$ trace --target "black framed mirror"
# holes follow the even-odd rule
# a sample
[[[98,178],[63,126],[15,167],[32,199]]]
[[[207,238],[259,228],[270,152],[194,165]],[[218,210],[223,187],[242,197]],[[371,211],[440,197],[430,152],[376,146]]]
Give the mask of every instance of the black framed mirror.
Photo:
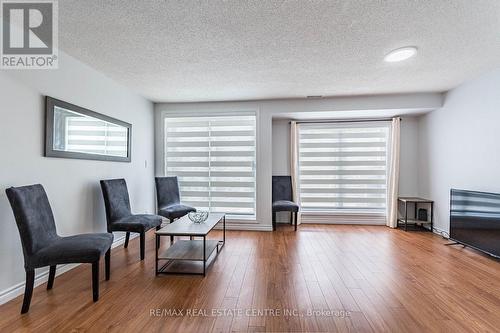
[[[129,162],[131,161],[131,135],[132,125],[122,121],[72,104],[47,96],[46,101],[45,151],[45,156],[51,157]]]

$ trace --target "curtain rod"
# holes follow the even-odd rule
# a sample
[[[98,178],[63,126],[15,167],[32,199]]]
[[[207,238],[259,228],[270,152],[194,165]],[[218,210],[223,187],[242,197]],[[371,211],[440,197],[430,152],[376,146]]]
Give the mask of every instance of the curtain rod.
[[[312,120],[296,121],[297,124],[304,123],[334,123],[363,122],[376,122],[383,121],[385,122],[392,121],[393,117],[389,118],[385,118],[367,119],[349,119],[329,120]],[[401,120],[403,120],[399,117],[396,117]]]

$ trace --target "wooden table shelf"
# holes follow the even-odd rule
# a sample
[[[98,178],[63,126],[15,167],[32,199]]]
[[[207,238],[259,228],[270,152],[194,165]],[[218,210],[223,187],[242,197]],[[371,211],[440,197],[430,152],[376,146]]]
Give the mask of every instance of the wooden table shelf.
[[[220,241],[216,240],[206,240],[205,249],[205,258],[203,258],[203,240],[179,240],[157,256],[159,260],[195,260],[200,261],[207,260],[220,243]]]
[[[225,239],[226,223],[225,214],[215,214],[211,213],[208,217],[206,221],[198,224],[194,223],[185,216],[167,225],[156,232],[156,259],[155,270],[156,274],[201,274],[205,277],[208,260],[215,250],[218,254],[225,244]],[[189,240],[179,240],[172,242],[168,248],[160,253],[161,237],[175,237],[186,236],[192,238]],[[207,236],[214,228],[218,223],[222,223],[222,240],[217,240],[207,239]],[[176,271],[174,263],[190,263],[191,266],[195,266],[196,271],[182,269]],[[202,266],[202,272],[200,272],[198,266]],[[162,260],[162,267],[158,264]],[[198,237],[203,239],[192,239]]]

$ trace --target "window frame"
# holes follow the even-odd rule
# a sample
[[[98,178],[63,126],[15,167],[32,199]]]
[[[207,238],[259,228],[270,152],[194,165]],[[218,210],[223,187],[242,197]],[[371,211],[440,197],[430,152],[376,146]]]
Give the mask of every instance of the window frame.
[[[378,212],[369,210],[365,211],[354,209],[347,209],[343,210],[337,209],[325,210],[317,209],[319,210],[301,208],[302,214],[306,220],[312,220],[308,223],[341,223],[336,221],[333,217],[338,217],[346,221],[342,223],[349,223],[358,224],[356,223],[366,224],[366,218],[371,217],[375,218],[373,224],[384,224],[387,217],[388,201],[388,183],[390,171],[390,167],[391,153],[390,149],[391,131],[390,121],[341,121],[337,123],[316,121],[313,123],[324,124],[332,123],[339,127],[343,126],[347,128],[352,126],[381,127],[387,128],[386,136],[385,183],[386,190],[385,199],[385,207]],[[298,124],[297,147],[297,196],[298,203],[302,203],[300,186],[301,182],[300,155],[300,134],[301,126],[308,124],[306,122],[302,124]]]
[[[166,142],[166,136],[165,123],[166,119],[174,117],[192,117],[201,116],[206,117],[229,116],[237,116],[242,113],[250,113],[255,116],[255,164],[254,168],[255,172],[255,211],[254,215],[248,215],[226,214],[227,223],[228,222],[235,224],[259,224],[260,208],[258,197],[259,189],[259,174],[260,152],[259,154],[260,138],[259,131],[260,113],[258,108],[218,107],[214,107],[214,109],[206,108],[184,110],[180,109],[164,110],[160,111],[161,133],[161,154],[162,158],[161,165],[161,173],[163,176],[167,175],[166,156],[166,151],[167,147]]]

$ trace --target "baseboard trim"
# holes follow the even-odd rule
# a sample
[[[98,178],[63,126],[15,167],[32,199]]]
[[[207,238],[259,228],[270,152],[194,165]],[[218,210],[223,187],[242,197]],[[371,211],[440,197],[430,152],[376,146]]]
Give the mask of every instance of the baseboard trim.
[[[226,223],[226,230],[245,231],[272,231],[272,225],[251,224],[247,224],[239,223],[238,224]],[[214,228],[219,230],[223,228],[220,224]]]
[[[386,219],[385,215],[375,214],[365,214],[357,213],[359,214],[335,213],[336,214],[309,212],[302,212],[300,220],[303,224],[336,224],[369,225],[386,225]]]
[[[329,222],[325,221],[320,222],[312,221],[302,221],[302,224],[307,225],[307,224],[311,224],[320,225],[320,224],[327,225],[362,225],[385,226],[386,224],[382,222],[372,223],[364,221],[351,221],[337,222],[333,221]]]
[[[0,292],[0,305],[5,303],[19,296],[24,294],[25,285],[25,281],[24,281],[5,289]],[[49,270],[48,272],[48,268],[46,271],[36,274],[35,279],[34,286],[36,287],[43,284],[47,282]],[[66,264],[64,265],[58,265],[56,272],[56,277],[61,275],[80,265],[81,264]],[[124,243],[125,239],[125,235],[124,235],[114,241],[111,248],[114,248]],[[138,234],[132,234],[130,238],[131,239],[138,237]]]

